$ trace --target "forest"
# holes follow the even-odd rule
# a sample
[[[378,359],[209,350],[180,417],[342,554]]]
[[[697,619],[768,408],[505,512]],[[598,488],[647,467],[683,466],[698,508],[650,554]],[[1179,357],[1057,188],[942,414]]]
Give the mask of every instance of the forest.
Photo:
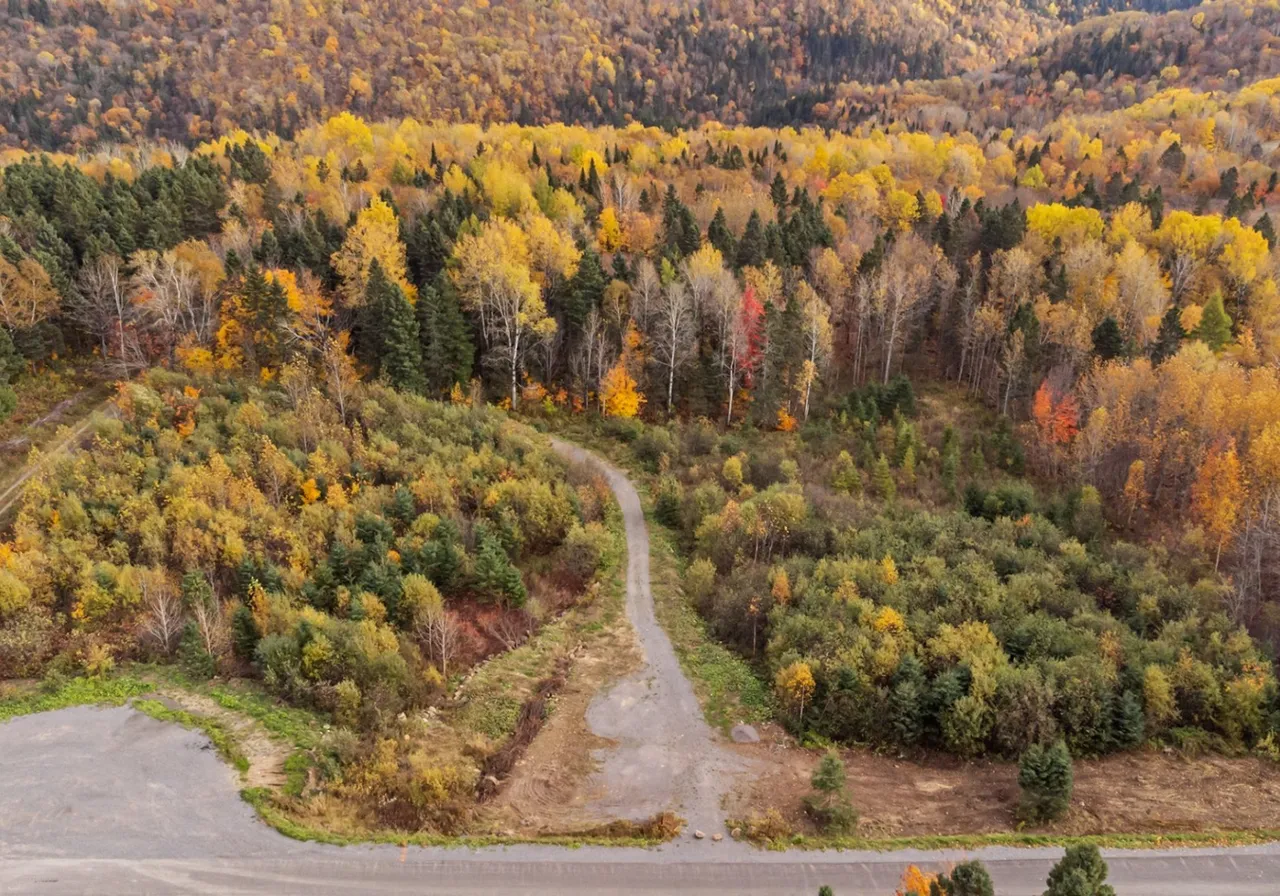
[[[1184,10],[985,4],[952,42],[944,11],[921,6],[655,4],[619,12],[582,4],[446,4],[357,16],[327,4],[121,6],[9,0],[0,125],[0,417],[57,416],[55,382],[86,376],[110,393],[76,452],[49,461],[23,487],[0,545],[0,677],[60,682],[136,663],[174,669],[191,681],[242,677],[335,730],[310,742],[292,812],[342,818],[342,830],[466,831],[473,800],[560,674],[540,652],[492,718],[457,696],[577,613],[607,613],[621,524],[606,486],[557,460],[535,429],[587,435],[634,470],[680,569],[679,585],[711,637],[749,670],[775,717],[800,741],[918,755],[1017,759],[1061,743],[1077,758],[1158,746],[1199,753],[1276,755],[1280,705],[1273,660],[1280,633],[1280,261],[1272,212],[1280,185],[1280,79],[1275,78],[1273,6],[1234,3]]]
[[[6,143],[49,149],[89,146],[99,140],[131,142],[144,137],[185,142],[210,138],[237,128],[269,130],[288,137],[309,123],[346,111],[372,118],[407,117],[478,123],[498,122],[689,126],[712,120],[734,124],[779,125],[841,119],[839,94],[858,85],[896,85],[899,80],[949,78],[1027,58],[1073,23],[1091,16],[1139,9],[1155,14],[1192,5],[1184,0],[1036,2],[995,0],[966,4],[840,0],[816,2],[660,2],[625,6],[582,0],[555,4],[450,0],[429,5],[397,2],[345,4],[300,0],[223,4],[194,0],[148,4],[7,0],[7,15],[0,23],[0,135]],[[1185,54],[1188,36],[1173,32],[1163,40]]]

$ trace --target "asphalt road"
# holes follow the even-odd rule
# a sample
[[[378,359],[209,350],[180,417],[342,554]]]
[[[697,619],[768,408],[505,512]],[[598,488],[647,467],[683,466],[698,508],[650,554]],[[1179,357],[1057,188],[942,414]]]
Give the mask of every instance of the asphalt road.
[[[751,894],[816,894],[819,885],[831,885],[837,896],[890,896],[908,863],[936,869],[967,858],[979,858],[989,867],[1001,896],[1030,896],[1043,892],[1045,877],[1062,850],[983,849],[970,852],[823,853],[759,851],[739,842],[683,839],[653,850],[516,846],[478,850],[392,847],[335,847],[291,841],[263,824],[238,797],[239,780],[201,735],[124,708],[73,708],[0,723],[0,894],[87,894],[91,896],[279,894],[558,894],[704,894],[708,896],[747,896]],[[1106,853],[1119,896],[1254,896],[1280,893],[1280,844],[1246,848]],[[695,788],[683,802],[704,812],[710,791],[697,773],[682,786]]]

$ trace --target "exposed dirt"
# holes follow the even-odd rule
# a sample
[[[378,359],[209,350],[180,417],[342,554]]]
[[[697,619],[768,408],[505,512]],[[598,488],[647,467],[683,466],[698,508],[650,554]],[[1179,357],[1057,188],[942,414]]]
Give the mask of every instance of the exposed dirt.
[[[1074,763],[1075,789],[1068,817],[1048,830],[1058,834],[1147,833],[1275,828],[1280,804],[1280,765],[1255,758],[1204,757],[1189,759],[1152,750]],[[860,814],[858,833],[869,838],[1004,832],[1016,830],[1013,812],[1018,800],[1016,763],[986,762],[965,763],[945,756],[913,761],[882,756],[863,750],[844,751],[850,795]],[[785,734],[768,730],[760,744],[736,746],[737,751],[755,757],[765,772],[735,792],[727,808],[731,817],[744,818],[776,808],[796,830],[810,830],[800,800],[811,791],[809,778],[821,754],[788,745]]]
[[[284,785],[286,779],[284,765],[292,750],[288,745],[272,737],[261,724],[252,718],[226,709],[210,698],[184,690],[164,689],[158,693],[167,702],[194,715],[211,718],[225,726],[233,735],[237,746],[250,764],[245,777],[245,786],[278,788]]]

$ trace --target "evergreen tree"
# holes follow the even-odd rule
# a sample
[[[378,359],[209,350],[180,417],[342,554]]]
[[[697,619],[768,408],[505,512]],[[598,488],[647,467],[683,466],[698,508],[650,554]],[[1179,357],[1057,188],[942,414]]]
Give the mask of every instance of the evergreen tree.
[[[1195,337],[1206,343],[1215,352],[1222,350],[1232,339],[1232,322],[1225,309],[1222,293],[1216,290],[1204,307],[1199,325],[1194,333]]]
[[[583,250],[577,271],[567,284],[567,301],[565,305],[565,318],[573,329],[582,328],[590,311],[601,307],[607,283],[599,256],[592,248],[588,247]]]
[[[888,459],[882,452],[875,463],[872,475],[872,480],[876,494],[885,504],[891,504],[896,498],[896,486]]]
[[[1143,742],[1146,728],[1146,720],[1140,695],[1135,690],[1125,690],[1112,704],[1113,715],[1111,732],[1114,747],[1119,750],[1126,750],[1137,746]]]
[[[1271,249],[1275,249],[1277,242],[1277,235],[1271,218],[1268,212],[1264,212],[1253,224],[1253,229],[1262,235]]]
[[[380,373],[394,387],[403,391],[422,392],[425,386],[418,322],[413,307],[398,284],[390,283],[390,288],[384,295],[384,309],[382,313],[384,350],[380,358]]]
[[[832,486],[836,491],[852,494],[860,494],[862,487],[861,476],[850,453],[846,450],[841,450],[835,462],[832,473]]]
[[[526,589],[519,572],[512,563],[500,540],[486,530],[478,534],[479,547],[475,562],[475,576],[479,590],[514,607],[522,607],[527,597]]]
[[[451,284],[441,277],[438,287],[428,286],[421,290],[416,308],[418,320],[425,384],[431,393],[440,394],[456,384],[466,383],[472,375],[475,348],[466,320]]]
[[[766,258],[767,248],[764,230],[761,218],[758,211],[753,210],[746,225],[741,241],[737,244],[735,258],[737,267],[760,267]]]
[[[775,176],[770,187],[770,194],[772,202],[780,217],[783,212],[787,204],[788,196],[786,183],[780,170]]]
[[[1025,751],[1019,761],[1019,783],[1021,798],[1018,813],[1023,820],[1035,824],[1050,822],[1062,817],[1068,809],[1073,788],[1072,760],[1065,743],[1060,741],[1048,747],[1035,743]]]
[[[1120,328],[1114,317],[1107,315],[1094,329],[1092,333],[1093,349],[1096,356],[1103,361],[1107,361],[1122,357],[1125,353],[1125,340]]]
[[[727,225],[723,207],[718,207],[707,231],[707,241],[713,246],[719,250],[727,263],[731,263],[735,258],[736,250],[734,238]]]
[[[989,874],[979,860],[958,863],[950,872],[941,873],[930,885],[930,896],[994,896],[994,886]]]
[[[1064,856],[1050,871],[1044,896],[1116,896],[1114,888],[1105,883],[1108,869],[1097,847],[1090,843],[1068,847]]]
[[[1181,324],[1180,308],[1171,304],[1163,316],[1157,337],[1151,349],[1151,357],[1154,364],[1158,365],[1165,360],[1177,354],[1183,341],[1187,335]]]

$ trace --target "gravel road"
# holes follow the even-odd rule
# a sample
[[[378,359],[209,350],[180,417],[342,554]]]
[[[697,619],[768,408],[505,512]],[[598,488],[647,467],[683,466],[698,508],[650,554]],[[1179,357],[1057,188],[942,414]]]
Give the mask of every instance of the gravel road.
[[[1062,850],[991,848],[971,851],[829,852],[763,852],[737,842],[682,839],[655,849],[592,847],[576,849],[526,845],[476,850],[382,846],[338,847],[292,841],[261,823],[237,795],[238,777],[217,756],[204,736],[124,708],[85,708],[56,711],[0,723],[0,894],[123,896],[154,894],[400,894],[604,896],[608,894],[700,894],[704,896],[813,895],[821,884],[832,885],[837,896],[890,896],[908,863],[936,869],[966,858],[979,858],[990,868],[1000,896],[1034,896],[1043,892],[1045,877]],[[654,621],[649,591],[647,536],[637,495],[621,473],[602,465],[624,509],[629,547],[628,610],[645,651],[645,667],[598,699],[589,714],[592,726],[619,744],[602,755],[601,779],[613,789],[608,801],[630,815],[673,806],[708,833],[719,829],[719,798],[739,767],[719,749],[665,636]],[[1106,852],[1119,896],[1229,896],[1280,892],[1280,844],[1247,848]],[[569,457],[583,458],[580,449],[558,444]]]
[[[595,734],[616,741],[617,746],[597,752],[601,766],[592,788],[607,795],[591,809],[602,816],[640,820],[670,809],[687,819],[685,835],[699,829],[709,836],[725,832],[721,802],[736,775],[749,771],[742,759],[722,749],[713,730],[706,723],[690,683],[684,675],[667,634],[656,621],[650,583],[648,530],[640,499],[630,480],[616,468],[577,446],[553,438],[554,448],[572,462],[593,468],[604,475],[617,498],[624,518],[628,557],[626,613],[635,630],[643,658],[643,667],[595,698],[587,711],[587,723]]]

